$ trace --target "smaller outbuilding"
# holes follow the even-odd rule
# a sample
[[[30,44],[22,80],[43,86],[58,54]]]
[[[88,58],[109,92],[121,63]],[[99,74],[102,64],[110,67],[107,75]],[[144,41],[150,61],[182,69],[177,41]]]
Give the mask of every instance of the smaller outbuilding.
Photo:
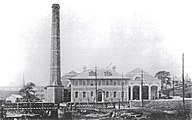
[[[22,102],[23,101],[23,97],[20,95],[15,94],[11,94],[11,97],[10,95],[7,99],[6,97],[6,102],[16,103],[17,102]]]

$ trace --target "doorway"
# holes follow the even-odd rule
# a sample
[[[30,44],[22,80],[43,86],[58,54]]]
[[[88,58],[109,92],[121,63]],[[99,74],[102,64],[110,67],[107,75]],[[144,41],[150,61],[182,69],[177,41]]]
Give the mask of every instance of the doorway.
[[[98,102],[102,102],[102,92],[100,90],[97,94],[97,100]]]

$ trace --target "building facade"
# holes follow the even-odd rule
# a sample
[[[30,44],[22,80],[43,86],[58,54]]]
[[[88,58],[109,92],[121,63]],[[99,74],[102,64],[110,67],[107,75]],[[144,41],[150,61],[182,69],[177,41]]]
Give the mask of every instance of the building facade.
[[[6,97],[6,102],[14,103],[19,102],[23,102],[23,97],[21,95],[15,94],[11,94],[11,97],[10,95],[7,99]]]
[[[141,100],[143,97],[143,100],[151,100],[159,98],[159,94],[161,86],[161,81],[158,79],[149,74],[141,69],[137,68],[133,70],[125,75],[126,77],[130,78],[129,85],[129,100]],[[141,89],[142,88],[144,89]]]
[[[129,79],[129,78],[121,76],[123,75],[121,74],[116,72],[114,68],[113,70],[107,69],[97,69],[93,70],[89,69],[85,71],[76,76],[71,78],[71,101],[74,102],[116,102],[120,100],[127,100],[128,96],[127,95],[127,87]]]
[[[125,75],[119,73],[114,69],[95,69],[93,70],[89,69],[85,71],[74,77],[70,78],[71,84],[71,102],[116,102],[120,101],[137,100],[141,100],[141,93],[143,93],[143,99],[146,100],[156,99],[159,97],[158,92],[160,89],[161,84],[160,80],[157,79],[150,75],[145,72],[144,71],[142,76],[142,70],[140,69],[136,69],[132,71]],[[141,87],[143,88],[141,92]]]

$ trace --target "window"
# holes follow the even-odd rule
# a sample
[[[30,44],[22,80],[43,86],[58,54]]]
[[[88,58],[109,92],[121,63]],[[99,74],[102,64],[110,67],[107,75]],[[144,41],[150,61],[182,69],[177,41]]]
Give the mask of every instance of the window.
[[[102,85],[105,85],[105,80],[102,80]]]
[[[117,80],[117,85],[120,85],[120,80]]]
[[[95,72],[91,71],[89,72],[89,76],[95,76],[96,75]]]
[[[93,97],[93,91],[91,91],[91,97]]]
[[[74,85],[74,80],[71,80],[72,85]]]
[[[140,80],[140,77],[135,77],[135,80]]]
[[[103,73],[105,74],[103,75],[108,76],[112,76],[112,73],[108,71],[107,71]]]
[[[113,85],[116,86],[116,80],[113,80],[114,84],[113,82]]]
[[[83,92],[83,98],[87,97],[86,96],[86,92]]]
[[[86,85],[86,81],[84,79],[83,81],[83,85],[85,86]]]
[[[94,85],[93,82],[93,80],[90,81],[92,87]]]
[[[89,87],[90,83],[90,80],[87,80],[87,84]]]
[[[122,80],[121,85],[125,85],[124,80],[123,82]]]
[[[75,80],[75,86],[78,86],[78,80]]]
[[[106,94],[106,98],[110,97],[109,96],[109,92],[107,90]]]
[[[101,80],[98,80],[98,85],[101,86]]]
[[[82,80],[79,80],[79,85],[82,85]]]
[[[110,80],[110,85],[113,85],[113,80]]]
[[[116,98],[116,90],[114,93],[114,98]]]
[[[109,81],[107,79],[106,81],[106,85],[109,85]]]
[[[75,98],[78,98],[78,92],[75,92]]]

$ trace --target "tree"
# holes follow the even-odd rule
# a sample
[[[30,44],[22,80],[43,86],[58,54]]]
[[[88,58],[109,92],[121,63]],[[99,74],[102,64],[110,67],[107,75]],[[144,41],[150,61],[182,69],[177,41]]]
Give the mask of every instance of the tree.
[[[27,102],[33,101],[34,95],[33,95],[35,92],[34,88],[36,85],[34,83],[30,82],[28,83],[24,86],[24,87],[19,90],[19,94],[21,94]]]
[[[163,85],[166,84],[167,85],[171,85],[171,80],[170,82],[171,78],[170,76],[171,76],[170,72],[164,71],[160,71],[156,73],[155,76],[156,77],[160,80],[161,80],[161,87],[163,90]]]
[[[168,96],[169,96],[169,94],[171,90],[169,86],[171,86],[171,76],[170,72],[166,71],[160,71],[156,73],[155,76],[156,77],[160,80],[161,80],[161,90],[163,93],[164,94]]]

